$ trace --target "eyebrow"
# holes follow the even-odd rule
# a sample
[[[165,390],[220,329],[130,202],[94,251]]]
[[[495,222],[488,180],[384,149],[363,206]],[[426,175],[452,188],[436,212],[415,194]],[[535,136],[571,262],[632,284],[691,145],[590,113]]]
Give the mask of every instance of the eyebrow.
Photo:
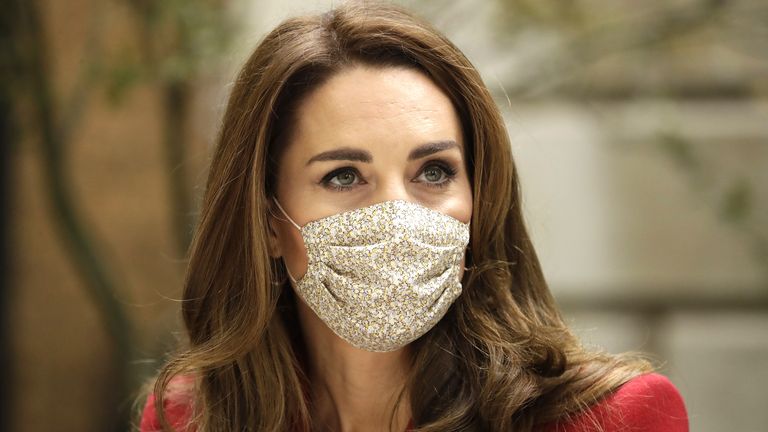
[[[366,150],[347,147],[322,152],[314,156],[307,161],[306,165],[319,161],[348,160],[369,163],[373,160],[371,153]],[[459,144],[452,140],[443,140],[441,141],[429,142],[418,146],[411,151],[408,156],[409,161],[423,158],[432,154],[442,151],[454,148],[459,148]]]

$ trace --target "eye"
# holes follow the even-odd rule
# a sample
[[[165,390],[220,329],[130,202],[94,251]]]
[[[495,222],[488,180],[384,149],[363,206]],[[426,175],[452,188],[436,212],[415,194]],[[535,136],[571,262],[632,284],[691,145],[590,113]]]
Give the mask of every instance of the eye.
[[[432,165],[424,170],[423,172],[425,179],[431,182],[437,182],[441,181],[445,173],[441,168],[435,165]]]
[[[456,169],[449,164],[441,161],[431,161],[425,165],[420,175],[417,179],[424,179],[422,181],[430,187],[445,187],[453,180],[456,174]]]
[[[444,161],[429,161],[423,167],[419,176],[413,181],[423,183],[429,187],[435,187],[442,188],[448,186],[450,182],[454,180],[457,170],[450,164]],[[343,167],[332,171],[324,176],[320,183],[325,188],[336,191],[347,191],[353,189],[355,185],[365,183],[361,178],[358,170],[353,167]]]
[[[334,190],[340,190],[351,189],[354,185],[356,180],[358,180],[360,176],[356,169],[349,167],[344,167],[332,171],[325,176],[323,178],[320,183],[327,188]]]

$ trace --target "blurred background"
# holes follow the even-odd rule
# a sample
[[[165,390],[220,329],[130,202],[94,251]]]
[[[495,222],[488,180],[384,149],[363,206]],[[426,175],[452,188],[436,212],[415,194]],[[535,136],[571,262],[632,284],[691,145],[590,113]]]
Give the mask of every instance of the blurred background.
[[[688,0],[636,2],[627,0],[490,0],[481,2],[424,0],[402,3],[426,17],[458,45],[480,71],[504,113],[521,177],[526,217],[552,290],[574,329],[595,349],[647,351],[664,363],[663,371],[684,394],[693,431],[768,431],[768,193],[768,3],[756,0]],[[0,311],[0,431],[125,431],[140,384],[152,375],[179,335],[179,301],[187,248],[198,211],[214,140],[232,79],[245,58],[267,31],[287,16],[329,8],[333,1],[157,0],[7,0],[2,10],[0,111],[2,232]]]

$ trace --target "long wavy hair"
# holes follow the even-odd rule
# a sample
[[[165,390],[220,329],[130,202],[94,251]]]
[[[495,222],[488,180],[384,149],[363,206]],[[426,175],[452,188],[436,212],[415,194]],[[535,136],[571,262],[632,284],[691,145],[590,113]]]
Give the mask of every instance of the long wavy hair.
[[[268,223],[279,157],[287,143],[296,109],[303,97],[340,71],[353,65],[412,67],[427,75],[449,96],[460,117],[465,137],[465,158],[473,192],[471,238],[462,294],[436,326],[412,344],[413,358],[405,390],[409,394],[413,423],[419,431],[531,431],[539,424],[563,418],[584,409],[635,376],[655,369],[648,360],[638,353],[615,355],[585,349],[566,325],[549,290],[523,220],[518,178],[502,116],[475,67],[446,37],[413,14],[387,3],[346,3],[324,14],[287,19],[270,32],[255,49],[234,83],[210,167],[199,223],[194,234],[184,285],[182,315],[188,341],[166,362],[154,384],[158,417],[166,430],[171,430],[161,409],[169,398],[186,401],[192,408],[191,420],[197,431],[313,431],[307,376],[307,359],[298,325],[293,295],[281,260],[269,256]],[[184,390],[174,385],[174,377],[195,377]]]

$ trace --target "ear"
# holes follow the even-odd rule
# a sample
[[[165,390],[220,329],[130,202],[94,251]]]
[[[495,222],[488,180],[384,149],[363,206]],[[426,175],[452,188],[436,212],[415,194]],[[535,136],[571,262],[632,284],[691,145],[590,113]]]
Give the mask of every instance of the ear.
[[[267,205],[268,206],[267,219],[267,230],[269,254],[272,258],[278,258],[282,256],[282,252],[277,229],[278,219],[275,215],[275,209],[273,202],[270,200]]]

